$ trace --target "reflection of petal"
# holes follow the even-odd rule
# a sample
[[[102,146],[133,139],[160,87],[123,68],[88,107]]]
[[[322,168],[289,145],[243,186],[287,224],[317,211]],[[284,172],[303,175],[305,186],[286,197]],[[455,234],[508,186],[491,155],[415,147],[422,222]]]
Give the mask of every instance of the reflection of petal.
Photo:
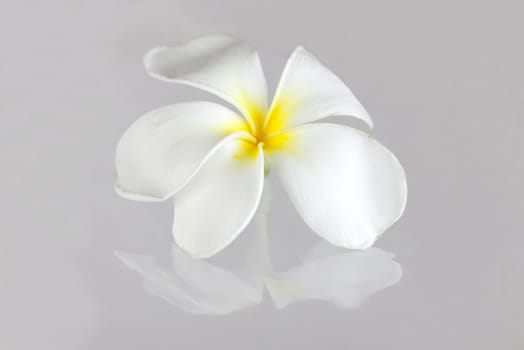
[[[225,314],[260,303],[262,299],[262,291],[261,287],[246,282],[231,272],[215,266],[205,261],[192,258],[173,245],[173,262],[176,267],[176,271],[161,267],[149,256],[119,252],[115,252],[116,256],[129,268],[139,273],[144,278],[144,287],[152,294],[164,299],[174,306],[187,312],[199,314]]]
[[[337,254],[333,254],[326,257],[318,257],[327,244],[323,243],[299,266],[283,273],[276,274],[265,279],[266,285],[277,307],[281,308],[295,301],[311,299],[329,301],[342,308],[352,308],[360,305],[371,295],[398,282],[402,275],[401,266],[393,260],[393,254],[377,248],[372,248],[365,251],[343,251],[339,249]]]
[[[228,307],[232,311],[236,310],[248,305],[260,303],[262,299],[262,286],[256,279],[252,279],[252,272],[248,275],[242,274],[216,266],[204,260],[192,258],[175,245],[173,245],[172,253],[174,272],[186,286],[199,296],[201,304],[213,309],[213,304],[227,303]]]

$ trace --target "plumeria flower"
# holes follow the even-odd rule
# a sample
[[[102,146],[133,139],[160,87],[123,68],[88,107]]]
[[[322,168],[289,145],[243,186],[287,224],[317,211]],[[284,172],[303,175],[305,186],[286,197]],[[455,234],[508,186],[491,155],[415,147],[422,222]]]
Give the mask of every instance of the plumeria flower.
[[[369,248],[378,237],[401,216],[406,203],[407,189],[403,168],[391,152],[367,134],[347,126],[316,122],[330,116],[354,116],[373,126],[368,114],[345,84],[302,47],[295,49],[286,64],[272,102],[268,104],[267,84],[257,51],[238,39],[227,36],[215,35],[199,38],[178,47],[152,49],[144,58],[145,68],[150,75],[161,80],[193,86],[216,95],[233,105],[238,112],[212,102],[190,102],[171,105],[150,112],[138,119],[123,135],[116,149],[117,192],[125,198],[142,201],[162,201],[172,197],[174,201],[173,235],[176,243],[194,257],[209,257],[223,249],[239,235],[251,220],[259,204],[264,184],[265,168],[271,168],[279,177],[297,211],[311,229],[334,245],[355,249]]]

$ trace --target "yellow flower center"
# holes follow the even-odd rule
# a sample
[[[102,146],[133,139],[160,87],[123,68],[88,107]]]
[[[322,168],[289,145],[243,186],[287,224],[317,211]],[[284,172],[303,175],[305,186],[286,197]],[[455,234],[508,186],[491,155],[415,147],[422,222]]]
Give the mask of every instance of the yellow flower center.
[[[234,157],[238,159],[255,159],[258,155],[259,145],[262,147],[265,153],[270,153],[286,149],[291,139],[291,134],[283,130],[286,119],[290,112],[290,108],[282,103],[275,103],[267,113],[261,111],[255,104],[243,102],[245,109],[243,112],[246,114],[247,123],[240,128],[236,128],[236,131],[243,130],[248,132],[250,137],[245,137],[242,150]]]

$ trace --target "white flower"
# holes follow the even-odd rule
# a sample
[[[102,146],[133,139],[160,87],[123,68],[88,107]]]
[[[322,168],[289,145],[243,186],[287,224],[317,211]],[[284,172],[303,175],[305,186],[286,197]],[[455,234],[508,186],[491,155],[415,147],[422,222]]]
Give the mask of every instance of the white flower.
[[[370,117],[345,84],[301,46],[293,52],[284,69],[272,103],[268,106],[267,85],[258,54],[249,46],[235,38],[215,35],[202,37],[178,47],[153,49],[144,58],[146,70],[151,76],[167,81],[194,86],[217,95],[237,107],[241,115],[221,105],[209,102],[191,102],[172,105],[148,113],[137,120],[123,135],[116,149],[117,192],[125,198],[143,201],[163,201],[173,196],[175,212],[173,226],[174,239],[180,247],[195,257],[210,257],[226,247],[250,222],[259,204],[263,188],[265,162],[278,175],[299,214],[314,231],[334,245],[356,249],[365,249],[372,245],[379,235],[399,218],[405,208],[407,189],[403,168],[392,153],[365,133],[346,126],[326,123],[311,123],[333,115],[355,116],[372,126]]]

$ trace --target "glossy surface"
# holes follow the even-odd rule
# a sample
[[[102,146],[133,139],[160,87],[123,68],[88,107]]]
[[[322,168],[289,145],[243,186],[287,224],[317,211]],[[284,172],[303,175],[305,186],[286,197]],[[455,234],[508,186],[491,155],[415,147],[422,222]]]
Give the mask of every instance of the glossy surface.
[[[326,1],[310,3],[295,1],[100,1],[5,1],[0,12],[2,55],[0,62],[1,121],[0,136],[0,210],[0,349],[256,349],[279,348],[316,349],[521,349],[524,345],[524,283],[522,246],[524,242],[524,147],[522,107],[524,81],[521,7],[518,2],[445,1],[361,2]],[[271,193],[266,221],[259,218],[227,249],[214,259],[196,262],[187,259],[171,246],[172,203],[131,203],[113,193],[115,147],[120,136],[135,119],[149,110],[184,100],[218,100],[200,91],[150,79],[143,70],[142,57],[151,47],[177,44],[205,33],[231,33],[249,41],[259,50],[272,92],[289,53],[302,44],[346,82],[371,115],[376,126],[370,133],[394,152],[406,169],[409,191],[405,215],[369,251],[358,253],[326,247],[301,221],[271,173]],[[350,124],[367,132],[365,123],[355,120]]]

